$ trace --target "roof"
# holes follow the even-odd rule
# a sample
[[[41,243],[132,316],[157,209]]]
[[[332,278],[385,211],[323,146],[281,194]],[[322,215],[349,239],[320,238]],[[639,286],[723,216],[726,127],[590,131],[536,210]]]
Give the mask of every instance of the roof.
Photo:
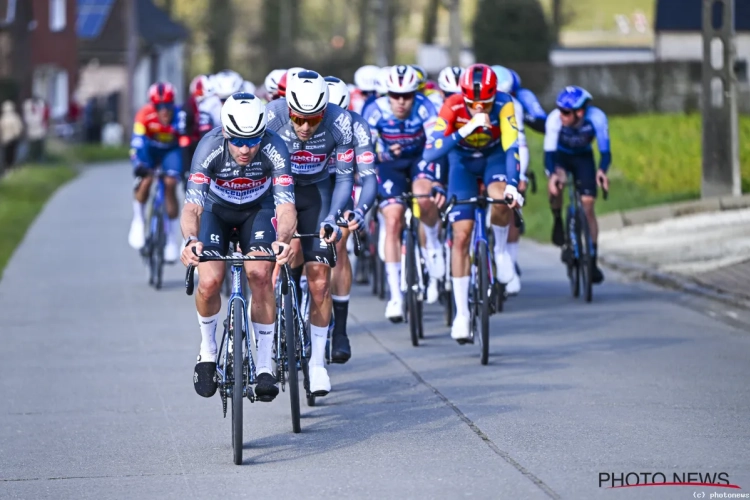
[[[655,26],[655,31],[702,31],[702,0],[657,0]],[[735,31],[750,31],[750,0],[734,0],[735,10]]]
[[[140,36],[146,43],[151,44],[164,43],[187,39],[188,31],[180,24],[172,20],[167,13],[153,4],[152,0],[137,0],[137,29]],[[113,4],[118,0],[77,0],[78,13],[77,18],[77,34],[80,39],[89,40],[97,39],[101,34],[113,10]],[[124,8],[121,7],[113,12],[122,13]]]

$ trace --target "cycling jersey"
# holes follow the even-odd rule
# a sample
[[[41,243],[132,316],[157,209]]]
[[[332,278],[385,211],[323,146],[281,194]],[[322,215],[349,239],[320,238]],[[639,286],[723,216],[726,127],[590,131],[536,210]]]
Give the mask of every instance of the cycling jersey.
[[[136,114],[131,141],[130,157],[134,167],[136,175],[140,175],[142,168],[151,169],[160,164],[167,175],[177,177],[181,176],[182,166],[182,155],[179,148],[179,137],[184,136],[185,131],[180,125],[184,125],[184,117],[179,107],[175,105],[171,122],[165,125],[160,122],[155,107],[150,103],[143,106]]]
[[[216,127],[221,126],[221,113],[222,103],[219,97],[215,95],[212,95],[205,98],[198,104],[199,116],[199,130],[201,136]]]
[[[398,159],[411,159],[421,157],[428,135],[434,127],[437,113],[433,104],[424,96],[416,93],[410,115],[404,120],[396,118],[391,110],[388,96],[381,97],[375,100],[363,109],[362,116],[370,126],[379,156],[379,163],[395,160],[388,148],[392,145],[397,144],[401,145],[401,153]]]
[[[545,169],[548,175],[553,174],[556,164],[556,153],[561,153],[569,155],[587,155],[592,154],[592,142],[596,139],[601,156],[599,168],[606,172],[611,163],[610,142],[608,132],[608,121],[605,113],[599,108],[592,106],[588,106],[580,123],[572,127],[563,127],[560,112],[557,108],[549,114],[546,123],[546,131],[544,143],[545,155]]]
[[[519,179],[523,181],[527,181],[526,173],[529,165],[529,152],[525,135],[524,118],[524,109],[521,103],[515,98],[513,98],[516,120],[518,127],[518,138],[519,160],[519,164],[520,168],[519,173]]]
[[[199,143],[192,161],[191,171],[188,181],[185,202],[199,205],[209,212],[218,207],[243,210],[256,205],[272,195],[275,205],[295,203],[294,182],[288,152],[282,140],[275,133],[266,130],[257,153],[248,165],[238,165],[230,153],[221,128],[217,127],[203,137]]]
[[[541,133],[545,133],[545,124],[547,119],[547,115],[533,92],[527,89],[521,88],[513,95],[520,103],[523,109],[524,123],[534,130]]]
[[[436,110],[439,110],[442,106],[444,102],[444,98],[442,94],[439,90],[435,89],[425,89],[424,94],[433,104]]]

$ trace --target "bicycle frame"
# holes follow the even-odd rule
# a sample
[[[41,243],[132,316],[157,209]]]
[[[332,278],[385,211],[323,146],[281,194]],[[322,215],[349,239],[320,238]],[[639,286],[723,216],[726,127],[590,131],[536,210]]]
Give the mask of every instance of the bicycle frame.
[[[303,310],[299,309],[299,305],[297,301],[297,296],[296,285],[293,279],[288,279],[289,295],[294,313],[295,319],[300,336],[300,346],[301,350],[300,355],[301,358],[306,358],[308,345],[306,341],[304,324],[305,320]],[[276,328],[278,329],[276,338],[277,344],[277,353],[284,353],[281,334],[287,330],[281,328],[281,324],[285,324],[283,301],[285,297],[282,293],[282,285],[283,274],[280,273],[275,286],[277,311],[276,314]],[[309,308],[309,303],[305,302],[307,293],[303,287],[303,302]],[[290,339],[283,339],[288,342]],[[283,368],[281,371],[283,378]],[[291,340],[296,342],[296,339]],[[289,366],[288,369],[293,369]]]
[[[580,230],[577,223],[577,218],[579,214],[583,212],[580,195],[575,188],[575,180],[571,183],[567,183],[569,201],[568,210],[569,238],[573,255],[576,260],[580,259],[582,254],[582,249],[579,248],[577,235]],[[589,240],[583,243],[588,246],[588,255],[593,254],[593,242]]]
[[[407,203],[404,215],[404,226],[401,243],[402,248],[401,257],[401,290],[404,294],[407,290],[406,253],[409,249],[405,248],[405,244],[407,231],[411,232],[413,236],[415,259],[417,271],[417,291],[419,301],[423,300],[425,288],[424,285],[424,278],[422,266],[423,258],[419,241],[419,233],[413,223],[413,218],[419,219],[420,215],[420,209],[416,198],[411,198],[411,203]]]
[[[476,254],[478,253],[479,245],[483,243],[488,247],[488,257],[491,256],[487,235],[485,223],[486,214],[485,207],[479,202],[475,208],[474,213],[474,227],[472,233],[472,245],[470,248],[470,258],[472,263],[471,270],[471,287],[476,285],[477,268],[474,264]],[[488,273],[490,283],[491,287],[495,282],[490,259],[488,258]]]
[[[153,173],[156,183],[152,199],[150,223],[150,235],[157,233],[157,225],[158,221],[154,215],[154,213],[161,210],[165,200],[165,191],[164,174],[160,167],[157,167]],[[160,214],[163,218],[163,213]]]

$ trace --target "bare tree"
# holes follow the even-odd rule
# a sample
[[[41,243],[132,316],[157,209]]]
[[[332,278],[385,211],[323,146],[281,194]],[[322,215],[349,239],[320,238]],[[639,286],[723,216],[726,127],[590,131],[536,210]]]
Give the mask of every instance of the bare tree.
[[[211,0],[211,7],[208,11],[207,28],[207,34],[209,50],[212,56],[212,71],[217,72],[229,67],[229,57],[230,39],[233,31],[234,21],[231,0]]]
[[[435,38],[437,33],[438,13],[441,0],[429,0],[425,8],[422,40],[424,44],[434,44]]]

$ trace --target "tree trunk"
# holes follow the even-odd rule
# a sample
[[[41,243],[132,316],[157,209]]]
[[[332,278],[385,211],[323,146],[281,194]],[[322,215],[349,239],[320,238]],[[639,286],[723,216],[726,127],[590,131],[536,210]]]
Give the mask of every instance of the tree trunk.
[[[437,32],[438,13],[440,4],[440,0],[429,0],[425,8],[422,40],[424,44],[430,45],[434,43]]]
[[[451,0],[450,5],[450,19],[449,24],[450,28],[450,64],[453,66],[460,66],[460,54],[463,47],[463,37],[460,13],[460,0]]]
[[[210,52],[212,56],[212,72],[218,72],[229,67],[229,59],[230,40],[233,29],[233,16],[231,0],[211,0],[211,9],[208,9],[209,14],[208,23],[208,44]]]
[[[376,5],[377,37],[375,46],[376,52],[376,64],[381,67],[389,65],[389,55],[390,51],[388,47],[388,42],[390,39],[390,26],[388,14],[390,0],[376,0]]]
[[[563,0],[552,0],[552,27],[553,39],[554,43],[559,44],[560,38],[560,33],[564,22],[563,7]]]
[[[368,15],[370,7],[370,0],[359,0],[359,3],[357,7],[357,15],[359,23],[359,30],[356,45],[356,54],[358,55],[360,63],[364,62],[367,49],[367,42],[370,31],[370,26],[368,20]]]

